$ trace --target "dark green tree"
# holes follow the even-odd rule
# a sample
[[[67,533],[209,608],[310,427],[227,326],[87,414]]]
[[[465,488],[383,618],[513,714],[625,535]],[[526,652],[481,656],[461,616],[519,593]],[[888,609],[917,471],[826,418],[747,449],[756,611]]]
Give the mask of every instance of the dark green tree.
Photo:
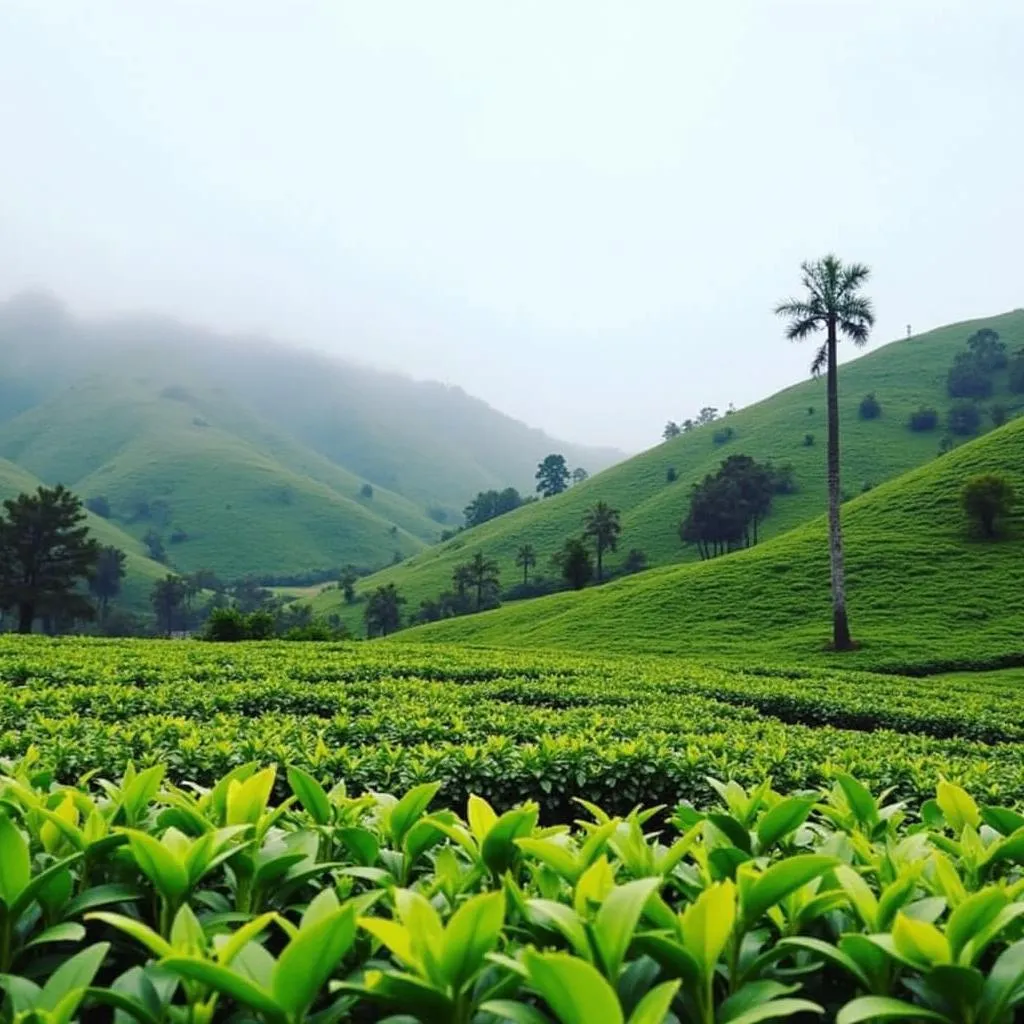
[[[483,554],[477,552],[466,566],[469,583],[475,591],[475,611],[480,611],[484,606],[485,597],[492,599],[496,594],[500,586],[500,573],[498,564],[494,561],[486,558]]]
[[[626,574],[633,574],[644,571],[648,566],[648,559],[646,553],[639,549],[633,549],[629,550],[622,568]]]
[[[546,498],[554,496],[565,491],[570,479],[570,473],[564,456],[560,454],[550,454],[539,464],[535,477],[538,482],[536,490]]]
[[[596,555],[597,579],[599,583],[603,577],[603,558],[605,551],[616,551],[621,531],[620,512],[600,500],[584,517],[584,537],[593,539]]]
[[[663,440],[667,441],[679,436],[682,432],[681,427],[674,421],[669,420],[663,430],[662,435]]]
[[[572,472],[571,476],[573,484],[576,485],[586,481],[589,477],[588,471],[582,467],[576,467]]]
[[[35,618],[43,616],[55,619],[89,618],[94,613],[91,605],[77,588],[94,573],[100,549],[84,524],[85,514],[80,499],[60,484],[53,488],[39,487],[34,495],[25,493],[3,502],[4,513],[0,517],[0,609],[16,609],[18,633],[31,633]]]
[[[1012,393],[1024,393],[1024,349],[1017,351],[1009,364],[1009,386]]]
[[[97,600],[101,622],[106,620],[109,602],[118,596],[121,590],[121,582],[126,574],[126,556],[123,551],[113,546],[105,546],[99,550],[94,570],[88,579],[89,591]]]
[[[833,645],[836,650],[847,650],[853,646],[846,607],[845,577],[840,512],[841,500],[837,346],[840,336],[848,337],[857,347],[865,344],[875,319],[871,300],[860,293],[870,274],[869,268],[860,264],[845,264],[833,254],[801,265],[804,296],[779,303],[774,312],[788,321],[786,336],[792,340],[803,340],[823,330],[827,336],[812,362],[812,374],[826,373],[828,434],[827,462],[829,541],[833,614]]]
[[[476,526],[514,510],[523,504],[523,500],[516,488],[510,487],[501,491],[493,490],[479,492],[473,500],[464,509],[465,524],[467,528]]]
[[[572,589],[582,590],[593,577],[594,567],[588,547],[583,538],[570,538],[553,558],[563,577]]]
[[[407,601],[398,591],[395,584],[388,584],[377,588],[369,595],[364,615],[368,637],[385,636],[398,630],[401,626],[401,607]]]
[[[186,582],[182,577],[174,574],[168,574],[154,584],[151,591],[150,598],[159,632],[169,636],[183,625],[186,590]]]
[[[998,333],[990,328],[982,328],[970,336],[967,341],[968,350],[980,370],[986,373],[991,373],[1005,368],[1007,364],[1006,345],[1001,341]]]
[[[358,575],[352,565],[348,565],[343,568],[339,577],[339,587],[342,591],[346,604],[352,604],[355,600],[355,585],[358,579]]]
[[[959,436],[968,436],[977,432],[981,424],[981,413],[977,405],[969,401],[958,403],[950,408],[947,415],[947,429],[953,434]]]
[[[964,509],[969,517],[980,526],[984,536],[991,538],[997,536],[997,521],[1011,512],[1016,501],[1016,496],[1011,483],[1004,475],[995,473],[978,474],[968,479],[961,492],[961,499]]]
[[[519,547],[516,555],[515,564],[519,567],[523,569],[523,582],[524,586],[528,584],[529,580],[529,570],[535,566],[537,561],[535,549],[529,544],[525,544]]]
[[[164,563],[167,558],[165,545],[159,533],[155,530],[151,528],[144,535],[143,540],[150,558],[157,562]]]

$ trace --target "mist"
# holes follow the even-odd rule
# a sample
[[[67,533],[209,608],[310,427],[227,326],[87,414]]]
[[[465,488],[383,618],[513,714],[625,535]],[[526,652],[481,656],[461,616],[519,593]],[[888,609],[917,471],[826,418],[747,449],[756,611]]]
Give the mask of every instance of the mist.
[[[557,437],[636,450],[655,443],[666,418],[684,419],[704,405],[746,404],[806,376],[812,352],[784,341],[770,308],[797,287],[799,261],[830,251],[871,264],[879,319],[872,346],[948,322],[1022,305],[1017,241],[1024,227],[1019,110],[1024,74],[1018,55],[1024,12],[1015,2],[741,2],[713,4],[452,0],[365,3],[177,0],[170,4],[5,0],[0,15],[0,296],[42,285],[86,315],[129,309],[165,313],[220,330],[269,335],[370,364],[452,384]]]

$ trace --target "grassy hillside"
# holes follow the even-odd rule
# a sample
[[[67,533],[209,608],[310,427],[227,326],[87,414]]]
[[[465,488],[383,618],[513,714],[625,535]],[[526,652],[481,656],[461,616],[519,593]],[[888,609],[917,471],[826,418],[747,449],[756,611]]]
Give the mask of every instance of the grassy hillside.
[[[226,577],[298,573],[349,563],[370,566],[386,561],[393,553],[408,555],[436,536],[440,527],[407,499],[375,487],[372,499],[359,496],[365,481],[282,435],[222,395],[178,385],[167,388],[148,378],[101,379],[81,383],[0,426],[0,454],[49,483],[63,482],[84,497],[103,495],[110,501],[117,524],[140,540],[151,529],[163,537],[170,564],[183,571],[209,567]]]
[[[827,658],[831,664],[879,667],[962,665],[1024,656],[1024,419],[1020,419],[849,502],[843,507],[852,631],[862,648],[846,656],[825,653],[830,622],[829,577],[825,519],[821,517],[763,545],[708,562],[654,570],[595,589],[519,603],[489,613],[433,624],[402,634],[405,639],[492,645],[565,647],[592,651],[635,650],[743,657],[744,661]],[[1011,476],[1021,501],[1001,540],[988,542],[973,538],[959,504],[960,488],[969,475],[998,470]]]
[[[361,590],[395,582],[413,611],[421,601],[449,588],[453,568],[479,551],[499,562],[505,587],[518,579],[514,556],[521,544],[531,543],[538,553],[538,572],[551,574],[547,561],[569,536],[580,533],[583,515],[597,500],[604,500],[622,511],[623,532],[619,553],[608,558],[613,568],[632,547],[643,550],[653,566],[696,560],[697,552],[679,542],[677,527],[687,508],[691,486],[733,452],[794,467],[799,491],[778,497],[763,530],[764,537],[776,536],[818,515],[825,506],[825,380],[807,380],[728,417],[724,421],[683,435],[617,465],[560,496],[506,515],[362,581]],[[841,367],[840,384],[844,492],[850,497],[934,458],[944,431],[913,433],[906,426],[908,415],[922,405],[934,406],[943,418],[950,404],[945,388],[947,370],[971,333],[985,325],[999,332],[1011,352],[1024,344],[1024,311],[950,326],[882,347]],[[337,591],[326,591],[313,602],[320,611],[340,611],[356,625],[361,607],[345,608]],[[1004,373],[997,377],[996,395],[985,407],[999,401],[1014,413],[1024,407],[1024,396],[1009,394]],[[882,417],[868,422],[858,419],[859,400],[872,391],[882,405]],[[725,425],[735,432],[727,443],[715,444],[714,433]],[[814,435],[814,446],[804,445],[806,434]],[[678,474],[674,483],[667,480],[670,468]]]
[[[87,516],[87,523],[93,535],[101,545],[118,547],[126,553],[126,577],[123,583],[122,593],[115,602],[116,606],[135,612],[149,612],[149,593],[153,583],[167,573],[167,568],[148,558],[141,543],[112,523],[90,513]],[[20,493],[35,491],[41,482],[22,468],[0,457],[0,501],[14,497]]]

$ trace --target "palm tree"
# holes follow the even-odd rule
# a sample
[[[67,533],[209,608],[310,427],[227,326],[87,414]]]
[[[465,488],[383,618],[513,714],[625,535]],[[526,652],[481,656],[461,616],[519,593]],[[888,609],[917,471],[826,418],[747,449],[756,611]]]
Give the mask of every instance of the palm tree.
[[[603,555],[605,550],[616,551],[621,529],[618,510],[612,508],[603,501],[599,501],[584,517],[584,537],[591,538],[595,541],[597,577],[599,583],[602,578]]]
[[[827,468],[829,499],[829,539],[833,612],[833,647],[838,651],[853,647],[846,609],[844,566],[840,514],[841,499],[837,356],[838,335],[843,335],[859,346],[864,345],[875,319],[871,299],[858,293],[870,274],[869,268],[861,264],[845,264],[832,253],[821,260],[802,263],[802,283],[807,293],[801,298],[793,298],[779,304],[774,312],[789,321],[785,335],[792,340],[802,340],[822,330],[826,330],[826,340],[817,351],[812,364],[812,374],[817,376],[826,368],[828,433]]]
[[[524,544],[518,550],[516,555],[515,564],[523,569],[523,583],[525,587],[528,583],[528,578],[529,570],[536,565],[536,555],[535,550],[531,544]]]
[[[476,610],[480,611],[482,607],[483,596],[485,589],[497,589],[500,583],[499,568],[496,562],[485,558],[483,554],[478,552],[466,566],[469,584],[476,588]]]

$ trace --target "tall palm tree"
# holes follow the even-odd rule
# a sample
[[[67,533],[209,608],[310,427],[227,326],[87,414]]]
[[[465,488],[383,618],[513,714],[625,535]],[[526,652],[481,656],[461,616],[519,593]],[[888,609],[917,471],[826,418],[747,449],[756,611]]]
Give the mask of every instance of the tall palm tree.
[[[584,536],[593,539],[595,543],[597,576],[598,583],[602,578],[603,555],[605,550],[616,551],[621,529],[619,510],[613,509],[606,502],[600,501],[584,516]]]
[[[870,275],[869,267],[858,263],[846,264],[831,254],[819,260],[801,264],[804,297],[787,299],[776,307],[775,314],[789,321],[785,335],[792,340],[802,340],[822,330],[826,331],[826,340],[817,351],[812,364],[812,374],[819,375],[824,367],[827,375],[827,406],[828,428],[827,469],[829,500],[829,540],[833,613],[833,645],[836,650],[846,650],[853,646],[847,617],[840,509],[841,496],[837,356],[837,345],[840,334],[862,347],[875,320],[871,299],[858,293]]]
[[[500,583],[499,568],[496,562],[488,559],[479,551],[466,566],[470,583],[476,588],[476,610],[480,611],[482,606],[484,590],[497,589]]]
[[[515,564],[523,569],[523,583],[525,587],[528,583],[529,570],[536,565],[536,555],[535,550],[531,544],[524,544],[518,550],[516,555]]]

